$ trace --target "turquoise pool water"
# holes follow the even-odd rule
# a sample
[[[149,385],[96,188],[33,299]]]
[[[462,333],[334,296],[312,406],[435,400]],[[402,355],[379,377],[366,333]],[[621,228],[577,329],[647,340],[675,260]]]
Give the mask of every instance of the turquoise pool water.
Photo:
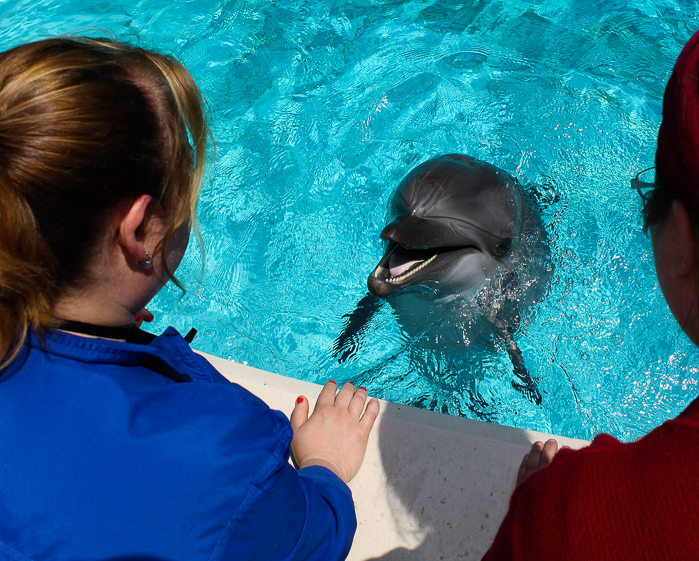
[[[378,397],[468,417],[584,438],[603,431],[630,440],[678,413],[697,393],[699,355],[671,317],[655,279],[650,243],[640,230],[640,201],[627,180],[652,163],[664,85],[680,48],[699,26],[699,9],[688,1],[595,1],[591,0],[434,2],[260,1],[15,1],[0,2],[0,48],[59,33],[107,31],[117,37],[174,54],[188,66],[208,99],[217,158],[201,194],[201,226],[207,253],[205,273],[198,283],[201,260],[195,246],[189,249],[179,273],[190,289],[185,298],[168,286],[152,305],[156,331],[171,323],[184,332],[194,325],[199,331],[193,347],[242,363],[315,382],[331,379],[359,381]],[[444,152],[464,152],[507,169],[539,197],[556,269],[547,298],[526,312],[515,338],[544,398],[539,406],[512,388],[512,365],[496,339],[486,348],[431,353],[403,334],[387,306],[372,321],[357,359],[339,365],[330,352],[344,319],[366,291],[366,278],[383,252],[379,239],[388,200],[397,183],[417,163]]]

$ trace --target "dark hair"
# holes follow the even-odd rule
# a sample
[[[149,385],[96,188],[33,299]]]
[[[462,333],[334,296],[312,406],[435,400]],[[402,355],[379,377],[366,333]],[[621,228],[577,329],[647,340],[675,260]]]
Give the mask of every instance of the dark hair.
[[[643,219],[643,228],[645,233],[650,227],[662,222],[669,214],[671,210],[673,201],[679,197],[672,188],[667,185],[663,171],[656,158],[654,187],[650,192],[647,202],[644,204],[642,213]]]
[[[0,54],[0,367],[6,366],[16,355],[30,328],[40,333],[53,323],[52,309],[58,295],[85,282],[88,263],[106,234],[105,227],[114,212],[145,194],[155,197],[164,212],[174,217],[159,248],[168,275],[173,276],[166,258],[169,239],[179,226],[191,220],[196,232],[195,212],[206,156],[207,129],[199,90],[187,70],[175,59],[108,39],[61,37],[19,46]]]
[[[647,202],[644,204],[642,213],[643,221],[643,228],[645,232],[652,226],[659,224],[665,220],[669,215],[671,211],[673,202],[677,199],[682,200],[689,216],[695,231],[695,238],[699,244],[699,201],[694,203],[686,201],[668,183],[662,166],[656,157],[654,187],[650,192]]]

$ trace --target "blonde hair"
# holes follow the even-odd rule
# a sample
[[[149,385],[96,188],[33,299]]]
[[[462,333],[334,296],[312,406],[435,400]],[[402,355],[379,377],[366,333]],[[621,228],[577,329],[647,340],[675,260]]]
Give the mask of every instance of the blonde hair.
[[[111,40],[76,37],[61,37],[23,45],[0,54],[0,369],[15,359],[30,328],[40,334],[53,324],[52,309],[58,295],[85,280],[87,266],[105,232],[105,225],[116,209],[146,193],[158,200],[163,210],[174,217],[159,249],[167,272],[182,290],[167,262],[168,244],[177,227],[191,221],[196,233],[196,207],[206,159],[208,132],[201,95],[190,73],[173,58]]]

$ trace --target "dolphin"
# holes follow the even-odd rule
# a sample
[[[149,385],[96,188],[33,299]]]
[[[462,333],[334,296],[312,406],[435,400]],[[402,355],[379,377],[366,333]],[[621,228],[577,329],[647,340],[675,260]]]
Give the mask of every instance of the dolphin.
[[[335,341],[334,356],[343,362],[353,357],[362,345],[362,337],[372,317],[386,301],[390,304],[404,332],[411,336],[421,336],[423,341],[437,349],[463,349],[476,340],[494,336],[501,340],[510,358],[517,381],[511,384],[538,405],[541,401],[541,394],[524,366],[523,357],[512,335],[521,322],[521,312],[542,299],[547,292],[553,269],[545,233],[537,205],[515,178],[492,164],[462,154],[448,154],[435,157],[417,166],[401,181],[389,205],[388,222],[380,234],[385,244],[385,253],[367,279],[368,292],[351,314],[347,314],[344,329]]]

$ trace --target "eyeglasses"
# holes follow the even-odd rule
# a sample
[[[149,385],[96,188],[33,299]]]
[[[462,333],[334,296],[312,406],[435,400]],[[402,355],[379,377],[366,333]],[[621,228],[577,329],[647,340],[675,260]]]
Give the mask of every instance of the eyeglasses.
[[[635,178],[631,180],[631,187],[636,190],[642,199],[644,205],[649,199],[651,192],[655,187],[655,166],[641,171],[637,174]]]

